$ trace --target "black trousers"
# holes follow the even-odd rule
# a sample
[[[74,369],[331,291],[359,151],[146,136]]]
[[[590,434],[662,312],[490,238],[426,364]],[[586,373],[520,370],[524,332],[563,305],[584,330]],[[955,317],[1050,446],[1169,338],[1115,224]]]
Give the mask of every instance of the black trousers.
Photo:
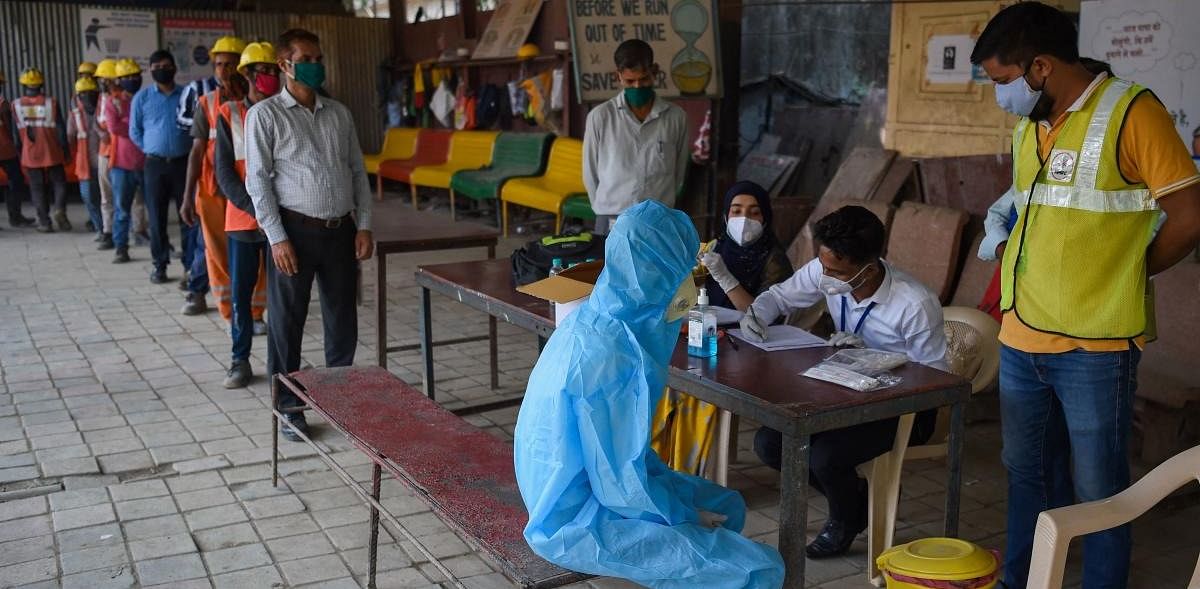
[[[299,369],[303,332],[308,313],[314,277],[318,284],[324,333],[325,363],[331,367],[352,365],[357,345],[357,264],[354,245],[356,230],[353,222],[346,222],[334,230],[305,224],[283,214],[283,225],[298,258],[298,272],[288,277],[275,268],[271,254],[266,255],[268,266],[268,373],[273,376],[278,373],[290,373]],[[302,404],[295,395],[280,386],[277,408],[290,408]]]
[[[873,459],[890,450],[893,446],[899,418],[892,418],[814,434],[810,440],[809,476],[810,484],[827,498],[830,519],[838,520],[853,528],[865,526],[866,487],[856,471],[856,466]],[[764,463],[779,471],[781,465],[783,440],[780,432],[763,426],[755,435],[754,451]],[[936,424],[936,410],[917,413],[909,442],[909,446],[922,444],[930,438]]]
[[[21,170],[19,158],[14,158],[0,161],[0,167],[8,178],[8,186],[5,196],[9,221],[12,225],[23,216],[21,210],[23,201],[26,195],[27,189],[24,177]]]
[[[66,206],[66,182],[65,171],[62,165],[43,168],[28,168],[30,179],[30,187],[39,225],[46,226],[50,225],[51,204],[48,199],[46,192],[46,184],[50,184],[53,192],[54,212],[65,212]]]
[[[170,159],[147,155],[143,172],[143,193],[149,219],[150,247],[155,270],[163,270],[169,265],[170,253],[170,241],[168,235],[168,212],[173,211],[178,215],[185,189],[187,166],[187,156]],[[183,248],[189,228],[180,222],[181,246]],[[185,260],[184,265],[186,271],[189,260]]]

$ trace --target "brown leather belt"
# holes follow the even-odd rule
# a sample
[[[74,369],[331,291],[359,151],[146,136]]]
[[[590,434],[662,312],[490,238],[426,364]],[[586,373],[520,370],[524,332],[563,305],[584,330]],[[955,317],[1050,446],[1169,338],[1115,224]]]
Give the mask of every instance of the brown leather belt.
[[[339,229],[344,223],[348,224],[353,222],[352,214],[348,213],[344,216],[327,220],[308,216],[298,212],[284,208],[279,208],[281,216],[290,220],[298,222],[305,225],[328,229]]]

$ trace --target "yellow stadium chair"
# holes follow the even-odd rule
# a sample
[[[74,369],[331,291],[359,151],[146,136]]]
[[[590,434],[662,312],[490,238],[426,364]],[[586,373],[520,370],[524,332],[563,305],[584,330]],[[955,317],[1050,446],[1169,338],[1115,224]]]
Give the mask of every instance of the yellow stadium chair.
[[[451,138],[446,162],[438,165],[422,166],[415,168],[412,173],[410,183],[414,208],[416,207],[418,186],[449,189],[454,173],[465,170],[478,170],[491,164],[495,142],[499,132],[495,131],[455,131]],[[454,192],[450,189],[450,207],[453,218],[455,207]]]
[[[556,219],[555,234],[561,232],[563,203],[571,196],[587,192],[583,180],[582,158],[583,148],[582,140],[560,137],[555,140],[551,148],[546,172],[542,176],[512,179],[505,183],[501,191],[502,211],[502,223],[504,235],[508,236],[508,205],[513,204],[553,213]]]
[[[413,157],[416,149],[416,141],[419,129],[411,128],[392,128],[387,130],[380,153],[364,155],[365,168],[368,174],[377,174],[381,161],[407,159]]]

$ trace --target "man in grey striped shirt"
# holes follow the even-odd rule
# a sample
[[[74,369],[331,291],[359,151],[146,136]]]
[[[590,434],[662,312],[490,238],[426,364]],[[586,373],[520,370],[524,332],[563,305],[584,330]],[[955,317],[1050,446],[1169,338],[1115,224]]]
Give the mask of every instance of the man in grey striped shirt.
[[[302,337],[314,278],[319,282],[325,345],[325,359],[328,366],[351,366],[357,345],[356,260],[368,260],[374,251],[370,228],[372,197],[352,117],[346,106],[317,94],[324,81],[323,56],[317,35],[299,28],[284,32],[276,45],[279,66],[287,80],[284,91],[253,106],[246,118],[246,188],[253,202],[256,219],[271,245],[271,267],[268,272],[268,375],[299,370]],[[306,432],[307,426],[302,413],[291,414],[283,431],[286,438],[298,441],[295,430]],[[277,407],[285,409],[301,405],[297,397],[280,388]]]

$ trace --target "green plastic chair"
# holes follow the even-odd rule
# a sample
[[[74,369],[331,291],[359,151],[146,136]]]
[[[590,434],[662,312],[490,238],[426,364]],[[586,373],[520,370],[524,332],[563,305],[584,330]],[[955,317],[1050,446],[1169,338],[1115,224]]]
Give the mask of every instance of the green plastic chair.
[[[493,155],[492,164],[484,169],[459,171],[453,175],[450,185],[450,194],[452,217],[454,213],[456,195],[461,195],[476,201],[493,200],[498,199],[502,186],[507,180],[518,177],[538,176],[544,172],[548,151],[553,135],[545,133],[518,133],[504,132],[496,139]],[[499,207],[497,207],[497,223],[500,223]]]
[[[563,202],[562,209],[562,217],[586,220],[594,220],[596,216],[590,205],[587,194],[577,194],[570,197]]]

